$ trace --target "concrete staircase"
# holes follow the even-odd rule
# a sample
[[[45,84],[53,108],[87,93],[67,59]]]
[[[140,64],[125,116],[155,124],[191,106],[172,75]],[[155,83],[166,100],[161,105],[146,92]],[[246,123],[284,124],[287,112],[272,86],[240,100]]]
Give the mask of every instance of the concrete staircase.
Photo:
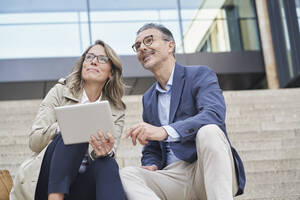
[[[246,170],[247,180],[245,194],[234,199],[239,200],[300,200],[300,89],[282,89],[280,90],[230,91],[224,92],[227,105],[227,130],[232,143],[236,148],[244,162]],[[28,146],[28,135],[31,125],[39,106],[40,100],[24,100],[22,101],[0,101],[0,169],[9,169],[13,177],[21,162],[27,158],[30,153]],[[139,165],[142,147],[139,145],[133,147],[130,140],[122,139],[117,155],[117,159],[120,167],[132,165]],[[127,105],[125,132],[132,125],[141,121],[142,106],[141,103],[141,96],[126,96],[124,99]]]

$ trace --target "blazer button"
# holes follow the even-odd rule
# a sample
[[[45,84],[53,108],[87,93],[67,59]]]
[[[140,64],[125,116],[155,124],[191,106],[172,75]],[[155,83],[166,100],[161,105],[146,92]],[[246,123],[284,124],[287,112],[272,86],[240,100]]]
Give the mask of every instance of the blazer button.
[[[194,132],[194,128],[190,128],[192,129],[189,129],[189,133],[193,133]]]

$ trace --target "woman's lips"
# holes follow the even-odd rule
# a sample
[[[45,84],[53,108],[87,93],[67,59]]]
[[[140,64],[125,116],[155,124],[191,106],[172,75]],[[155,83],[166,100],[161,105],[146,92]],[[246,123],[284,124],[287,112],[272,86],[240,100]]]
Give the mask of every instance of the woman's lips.
[[[92,71],[99,72],[99,70],[95,68],[88,68],[87,71]]]

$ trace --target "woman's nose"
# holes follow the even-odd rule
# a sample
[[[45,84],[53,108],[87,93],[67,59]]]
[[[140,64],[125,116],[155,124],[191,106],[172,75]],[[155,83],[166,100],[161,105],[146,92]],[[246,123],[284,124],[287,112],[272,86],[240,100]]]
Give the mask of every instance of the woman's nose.
[[[97,57],[94,57],[91,62],[91,64],[95,64],[94,65],[98,62]]]

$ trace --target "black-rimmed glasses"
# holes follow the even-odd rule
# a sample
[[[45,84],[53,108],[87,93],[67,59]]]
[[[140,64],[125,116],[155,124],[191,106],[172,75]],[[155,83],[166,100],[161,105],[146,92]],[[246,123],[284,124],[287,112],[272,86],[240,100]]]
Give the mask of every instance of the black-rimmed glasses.
[[[150,46],[153,42],[153,35],[148,35],[150,36],[146,36],[143,40],[143,44],[146,46]],[[134,52],[138,52],[139,49],[141,45],[141,42],[136,42],[133,46],[132,44],[132,48]]]
[[[109,58],[106,56],[102,55],[98,55],[98,56],[91,53],[87,53],[85,57],[85,61],[92,62],[96,56],[97,58],[98,63],[105,64],[109,61]]]

